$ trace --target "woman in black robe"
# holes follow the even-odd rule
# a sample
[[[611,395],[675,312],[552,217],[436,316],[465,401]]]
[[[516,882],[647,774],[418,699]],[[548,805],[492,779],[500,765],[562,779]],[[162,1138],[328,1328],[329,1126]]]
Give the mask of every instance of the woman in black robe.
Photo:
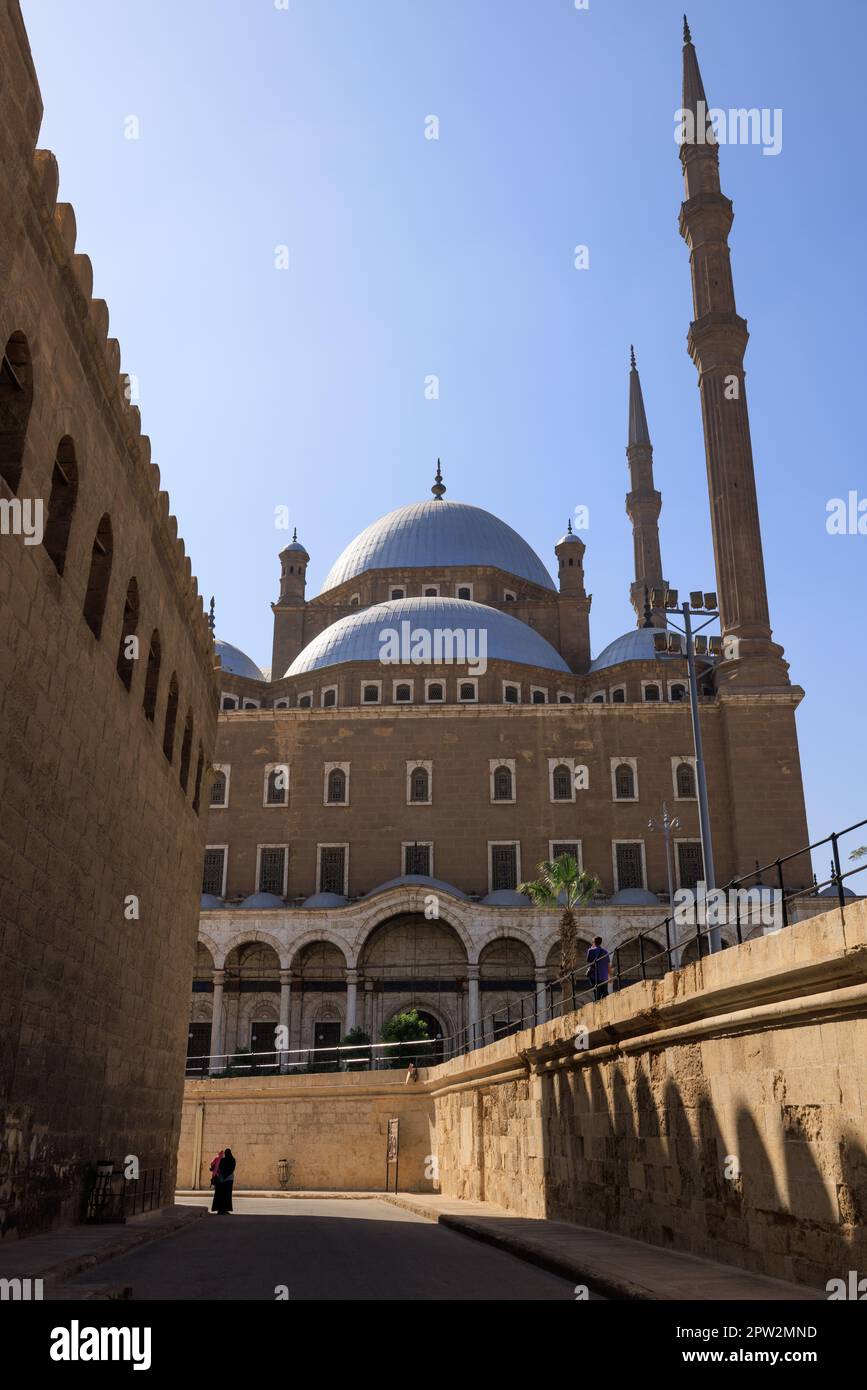
[[[232,1204],[233,1182],[236,1162],[231,1150],[227,1147],[224,1152],[215,1174],[214,1196],[211,1211],[220,1214],[230,1213],[234,1210]]]

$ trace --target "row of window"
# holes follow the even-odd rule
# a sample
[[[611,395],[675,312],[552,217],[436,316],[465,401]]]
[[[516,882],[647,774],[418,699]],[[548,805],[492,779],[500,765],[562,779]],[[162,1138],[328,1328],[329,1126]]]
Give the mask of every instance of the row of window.
[[[551,703],[575,704],[574,695],[564,691],[549,692],[549,688],[531,685],[529,689],[529,703],[539,705]],[[423,701],[430,704],[446,703],[448,699],[448,682],[436,678],[423,681]],[[261,708],[261,700],[224,691],[221,696],[221,708],[226,711],[243,709],[248,710]],[[416,680],[391,680],[391,703],[415,703]],[[627,686],[622,685],[599,691],[588,697],[585,703],[627,704]],[[384,683],[381,679],[362,682],[360,689],[360,704],[377,705],[384,703]],[[478,678],[468,678],[456,681],[455,698],[458,703],[479,703]],[[641,681],[641,702],[661,702],[665,700],[665,689],[659,681]],[[514,681],[502,680],[501,685],[501,702],[515,704],[523,703],[522,686]],[[321,688],[318,698],[319,708],[332,708],[338,705],[338,685],[332,685]],[[667,697],[670,703],[683,703],[687,697],[686,686],[681,682],[668,682]],[[296,708],[314,708],[314,691],[305,691],[297,696]],[[286,696],[274,700],[274,709],[292,708],[292,697]]]
[[[449,586],[438,582],[424,584],[419,590],[420,596],[434,598],[447,596],[446,591]],[[454,597],[460,600],[473,601],[473,583],[460,581],[453,585]],[[400,600],[409,597],[408,587],[401,585],[392,585],[389,590],[389,600]],[[511,589],[503,589],[501,601],[505,603],[517,601],[517,592]],[[361,604],[361,594],[355,593],[349,599],[349,606],[358,608]]]
[[[548,759],[549,801],[575,802],[577,791],[589,789],[589,771],[573,759],[562,761]],[[636,758],[611,757],[610,764],[612,800],[638,802],[638,763]],[[406,761],[406,804],[433,804],[433,764],[429,761]],[[489,761],[489,793],[491,802],[516,803],[516,760],[493,760]],[[289,764],[266,764],[263,777],[263,807],[285,807],[289,805],[290,769]],[[323,805],[349,805],[350,763],[324,763]],[[671,760],[674,796],[676,800],[694,800],[696,796],[694,760],[675,757]],[[226,808],[229,804],[231,764],[216,764],[210,796],[211,808]]]
[[[32,366],[26,336],[18,331],[9,339],[0,362],[0,474],[15,494],[20,486],[28,423],[32,402]],[[59,577],[64,575],[71,530],[79,493],[79,471],[73,439],[64,435],[56,451],[42,543]],[[91,547],[89,571],[82,614],[95,639],[101,640],[114,560],[113,527],[107,512],[99,520]],[[135,662],[139,655],[140,600],[138,582],[134,576],[128,582],[117,648],[116,671],[127,692],[131,690]],[[155,718],[162,656],[159,631],[155,628],[150,637],[142,705],[144,716],[152,723]],[[161,745],[168,763],[173,764],[180,694],[176,672],[171,673]],[[183,792],[187,792],[194,735],[192,707],[188,707],[180,750],[179,778]],[[198,812],[204,753],[200,742],[192,806]]]
[[[316,846],[316,892],[349,896],[349,843],[323,843]],[[647,888],[644,840],[616,840],[611,842],[613,882],[617,891]],[[521,841],[488,841],[488,891],[516,890],[521,881]],[[257,846],[256,891],[285,898],[288,892],[289,844]],[[701,845],[699,840],[683,839],[674,841],[678,887],[694,889],[703,876]],[[218,897],[225,897],[228,862],[228,845],[210,845],[205,852],[202,893]],[[401,874],[434,877],[434,842],[402,842],[399,861]],[[568,853],[583,867],[582,841],[549,841],[549,856],[553,859]]]

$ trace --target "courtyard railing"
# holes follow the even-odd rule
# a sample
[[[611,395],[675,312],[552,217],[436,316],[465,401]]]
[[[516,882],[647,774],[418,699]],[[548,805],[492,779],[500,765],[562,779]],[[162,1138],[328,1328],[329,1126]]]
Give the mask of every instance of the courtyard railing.
[[[843,914],[847,900],[855,896],[846,887],[846,881],[867,870],[867,854],[852,869],[843,870],[839,842],[867,825],[867,818],[790,854],[778,858],[709,892],[694,905],[694,928],[685,934],[675,911],[617,947],[609,955],[607,980],[598,980],[599,966],[577,968],[551,981],[538,984],[535,990],[493,1011],[448,1037],[395,1043],[372,1043],[252,1053],[245,1052],[187,1057],[187,1079],[406,1068],[411,1060],[420,1066],[431,1065],[576,1010],[609,994],[643,980],[659,978],[682,965],[684,952],[699,960],[711,953],[712,934],[726,928],[736,942],[722,942],[724,948],[784,929],[802,914],[813,915],[821,894]],[[792,866],[814,851],[829,848],[831,874],[826,880],[792,886]],[[709,905],[718,906],[720,893],[725,894],[722,920],[707,921]]]

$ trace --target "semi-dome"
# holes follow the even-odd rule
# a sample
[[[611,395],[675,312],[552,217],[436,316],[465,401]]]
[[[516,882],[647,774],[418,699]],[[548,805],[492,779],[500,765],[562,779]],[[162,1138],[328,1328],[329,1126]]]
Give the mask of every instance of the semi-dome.
[[[370,570],[420,568],[492,566],[550,590],[555,587],[543,563],[526,541],[504,521],[476,506],[434,498],[398,508],[367,527],[345,549],[331,568],[323,584],[323,593]]]
[[[592,662],[589,669],[592,672],[632,660],[655,660],[658,656],[654,647],[654,637],[661,630],[656,628],[637,628],[629,631],[608,644]]]
[[[642,888],[619,889],[609,900],[609,904],[625,906],[653,906],[659,904],[659,899],[654,893]]]
[[[365,898],[370,898],[393,888],[398,887],[414,886],[423,887],[433,892],[444,892],[457,899],[467,899],[467,894],[453,885],[441,880],[424,875],[412,874],[406,874],[394,878],[380,884],[365,894]]]
[[[220,639],[214,639],[215,653],[220,657],[222,670],[231,674],[257,681],[264,681],[265,677],[259,667],[244,653],[232,645]]]
[[[311,909],[342,908],[348,904],[348,900],[344,895],[323,891],[309,896],[302,904],[303,909]]]
[[[505,889],[499,889],[491,892],[481,899],[482,905],[493,906],[526,907],[531,905],[531,899],[515,890]]]
[[[243,910],[267,910],[285,907],[285,902],[281,897],[267,892],[258,892],[244,898],[239,907]]]
[[[386,650],[384,633],[395,632],[402,640],[402,623],[408,623],[412,640],[409,651],[400,650],[400,660],[388,662],[395,675],[430,665],[455,665],[462,668],[477,664],[479,659],[506,661],[569,674],[569,667],[553,646],[535,630],[507,613],[467,600],[417,597],[381,603],[338,620],[313,639],[298,655],[284,675],[291,677],[347,662],[382,662]],[[413,645],[424,641],[415,634],[428,634],[432,660],[410,661]],[[466,657],[459,659],[456,642],[449,648],[449,639],[442,634],[472,633],[465,638]],[[438,641],[444,653],[452,651],[452,660],[435,660]],[[486,650],[482,650],[480,634],[485,633]]]

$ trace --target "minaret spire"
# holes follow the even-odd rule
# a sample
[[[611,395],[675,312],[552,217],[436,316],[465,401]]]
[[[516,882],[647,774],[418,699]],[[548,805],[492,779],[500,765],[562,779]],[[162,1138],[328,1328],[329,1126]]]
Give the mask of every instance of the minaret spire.
[[[658,520],[661,508],[661,494],[655,490],[653,472],[653,452],[634,350],[630,347],[628,440],[626,452],[630,473],[631,489],[626,498],[626,510],[633,527],[634,555],[634,580],[630,589],[630,599],[635,609],[638,626],[665,626],[664,610],[652,611],[652,620],[648,622],[648,590],[668,587],[662,576],[662,565],[658,529]]]
[[[212,636],[215,634],[215,599],[213,595],[210,600],[209,608],[208,623]]]
[[[680,230],[689,248],[695,318],[688,332],[688,351],[698,369],[718,594],[724,637],[738,639],[717,669],[717,684],[735,681],[740,687],[789,684],[781,648],[772,643],[743,367],[748,335],[747,324],[736,311],[728,238],[733,219],[732,204],[720,189],[718,145],[706,123],[706,97],[695,51],[687,25],[684,31],[683,66],[684,137],[679,148],[686,189],[680,215]]]

